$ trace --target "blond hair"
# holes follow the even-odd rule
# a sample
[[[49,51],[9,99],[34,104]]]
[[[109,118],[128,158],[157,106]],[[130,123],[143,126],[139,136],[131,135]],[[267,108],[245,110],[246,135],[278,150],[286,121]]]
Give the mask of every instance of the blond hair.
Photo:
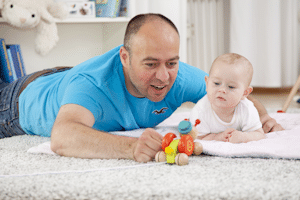
[[[249,86],[252,80],[253,72],[253,67],[249,60],[243,56],[235,53],[227,53],[217,57],[213,62],[211,68],[209,72],[210,75],[217,62],[223,62],[234,66],[239,67],[244,70],[245,74],[246,74],[247,82],[248,86]]]

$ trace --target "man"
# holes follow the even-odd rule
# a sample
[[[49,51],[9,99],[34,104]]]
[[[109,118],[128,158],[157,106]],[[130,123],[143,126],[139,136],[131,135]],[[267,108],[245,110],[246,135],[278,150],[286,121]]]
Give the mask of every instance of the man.
[[[11,108],[13,114],[9,114],[12,118],[7,121],[8,113],[4,122],[14,121],[14,135],[35,134],[51,137],[51,149],[59,155],[86,158],[118,158],[133,159],[139,162],[146,162],[152,160],[161,147],[162,136],[151,128],[158,124],[168,117],[183,103],[187,101],[196,102],[206,94],[204,78],[207,74],[200,70],[179,61],[179,33],[173,23],[162,15],[153,14],[137,15],[129,22],[124,39],[124,45],[116,48],[102,55],[91,59],[71,69],[59,69],[51,70],[45,74],[39,72],[21,79],[15,83],[6,87],[1,91],[3,94],[16,92],[21,95],[12,95]],[[283,129],[274,119],[270,118],[261,104],[253,99],[251,99],[259,110],[261,118],[266,126],[266,132],[279,130]],[[119,136],[106,133],[110,131],[131,130],[138,128],[147,128],[139,138]],[[5,123],[3,127],[9,128],[9,124]],[[6,137],[9,133],[4,133],[1,137]]]

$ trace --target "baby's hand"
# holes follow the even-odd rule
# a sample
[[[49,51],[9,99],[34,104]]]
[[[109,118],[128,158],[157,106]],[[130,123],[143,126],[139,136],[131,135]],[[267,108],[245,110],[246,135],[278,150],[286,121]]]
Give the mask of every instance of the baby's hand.
[[[232,143],[243,143],[244,141],[244,137],[243,132],[235,130],[236,131],[231,132],[231,134],[229,138],[229,142]]]
[[[215,139],[215,140],[220,141],[229,142],[229,139],[232,133],[232,132],[236,131],[236,129],[230,128],[228,129],[227,129],[223,132],[216,134]]]

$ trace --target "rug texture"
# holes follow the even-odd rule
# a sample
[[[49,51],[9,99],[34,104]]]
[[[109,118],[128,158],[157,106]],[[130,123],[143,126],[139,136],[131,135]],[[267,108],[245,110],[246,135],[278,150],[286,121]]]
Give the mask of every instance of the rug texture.
[[[123,160],[113,159],[109,160],[95,159],[85,159],[71,158],[42,153],[34,154],[26,152],[31,148],[50,141],[49,138],[25,135],[0,140],[0,199],[300,199],[300,160],[296,159],[239,157],[202,155],[189,157],[189,165],[181,166],[153,162],[145,163],[138,163],[131,160]],[[285,125],[292,127],[300,120],[300,114],[294,113],[294,120]],[[284,118],[279,122],[284,122]]]

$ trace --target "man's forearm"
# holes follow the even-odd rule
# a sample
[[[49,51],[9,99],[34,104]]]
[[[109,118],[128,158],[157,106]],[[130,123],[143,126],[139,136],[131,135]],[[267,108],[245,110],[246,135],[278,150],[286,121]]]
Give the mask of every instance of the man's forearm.
[[[261,117],[266,114],[267,114],[267,112],[265,108],[258,100],[253,97],[254,96],[249,95],[248,98],[251,102],[252,101],[258,112],[260,117]]]
[[[122,158],[127,159],[133,159],[133,144],[139,139],[129,137],[113,135],[105,132],[98,131],[82,124],[74,122],[71,122],[62,126],[56,123],[53,128],[51,138],[51,149],[56,153],[60,155],[70,157],[91,158],[114,159]]]

